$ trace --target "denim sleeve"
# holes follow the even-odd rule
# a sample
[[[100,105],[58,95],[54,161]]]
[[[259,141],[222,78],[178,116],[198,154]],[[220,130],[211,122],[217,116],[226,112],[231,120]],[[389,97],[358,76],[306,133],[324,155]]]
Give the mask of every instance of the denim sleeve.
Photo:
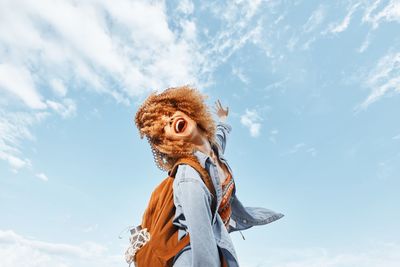
[[[217,143],[220,147],[221,148],[223,153],[225,153],[225,150],[227,139],[228,134],[231,132],[232,128],[228,123],[223,122],[219,121],[216,128],[216,139]]]
[[[188,231],[190,235],[190,244],[192,252],[192,267],[200,267],[207,266],[214,267],[219,267],[220,265],[218,250],[212,227],[212,214],[210,205],[211,201],[208,190],[202,181],[191,177],[184,177],[176,184],[176,194],[178,195],[180,204],[186,221]]]

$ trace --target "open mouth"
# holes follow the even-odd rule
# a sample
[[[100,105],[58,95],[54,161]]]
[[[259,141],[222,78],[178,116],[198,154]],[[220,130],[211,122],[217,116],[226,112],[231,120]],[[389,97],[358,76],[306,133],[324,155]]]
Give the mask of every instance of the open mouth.
[[[182,118],[180,118],[176,120],[174,124],[174,129],[176,133],[180,133],[184,132],[185,128],[186,130],[187,122]]]

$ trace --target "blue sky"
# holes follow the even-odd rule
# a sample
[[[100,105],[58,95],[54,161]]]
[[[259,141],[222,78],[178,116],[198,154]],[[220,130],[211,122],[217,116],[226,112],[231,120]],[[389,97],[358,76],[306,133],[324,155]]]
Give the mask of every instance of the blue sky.
[[[140,139],[132,119],[137,108],[151,91],[190,83],[209,96],[207,102],[210,106],[218,99],[231,110],[228,121],[233,127],[225,154],[233,168],[239,198],[248,206],[261,206],[285,213],[285,218],[266,226],[256,227],[244,232],[246,240],[234,232],[232,236],[241,265],[247,267],[284,267],[321,266],[344,267],[397,266],[400,261],[399,203],[400,139],[399,113],[400,71],[400,0],[310,1],[235,1],[223,2],[96,0],[82,2],[69,0],[11,1],[0,2],[0,265],[7,267],[23,266],[124,266],[123,253],[128,243],[127,233],[119,240],[119,233],[129,225],[138,224],[152,189],[166,176],[155,167],[147,141]]]

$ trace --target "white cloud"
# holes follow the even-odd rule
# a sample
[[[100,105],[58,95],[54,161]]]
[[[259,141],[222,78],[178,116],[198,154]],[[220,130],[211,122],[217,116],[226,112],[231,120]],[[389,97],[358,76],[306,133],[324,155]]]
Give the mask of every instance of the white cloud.
[[[357,52],[362,53],[366,51],[370,44],[371,40],[371,33],[368,33],[360,47],[357,50]]]
[[[192,21],[187,20],[183,20],[181,23],[181,26],[183,30],[182,36],[184,36],[186,40],[191,41],[195,41],[197,36],[197,31],[196,24]]]
[[[107,248],[99,244],[92,242],[86,242],[79,245],[73,245],[61,243],[54,243],[41,241],[34,239],[25,237],[18,234],[11,230],[0,230],[0,256],[3,267],[31,266],[34,267],[51,266],[60,267],[67,267],[110,266],[115,266],[124,262],[122,255],[110,255]]]
[[[0,93],[7,98],[0,102],[0,108],[14,106],[24,109],[44,110],[48,114],[55,113],[64,118],[73,117],[77,113],[78,101],[69,93],[73,87],[76,95],[82,90],[104,94],[112,97],[119,103],[128,104],[138,96],[149,90],[157,90],[181,84],[192,84],[201,88],[211,83],[213,72],[239,49],[249,42],[254,42],[259,37],[261,26],[257,16],[262,1],[238,1],[233,4],[215,5],[221,12],[214,10],[215,19],[220,20],[222,25],[216,32],[199,40],[196,20],[189,16],[194,12],[194,4],[189,0],[180,2],[177,8],[178,12],[167,14],[166,4],[162,1],[96,0],[81,2],[65,0],[54,1],[46,0],[38,2],[33,0],[0,1],[0,57],[2,61],[0,67]],[[16,143],[8,143],[5,151],[5,145],[0,146],[0,159],[6,161],[16,169],[27,166],[29,161],[22,156],[22,149],[14,147]],[[17,127],[22,128],[31,135],[30,128],[34,123],[19,122]],[[18,135],[13,139],[18,139],[18,143],[26,140],[26,136]],[[3,113],[7,116],[7,108]],[[8,130],[8,135],[14,134]]]
[[[6,153],[2,151],[0,151],[0,159],[6,161],[13,169],[15,173],[17,170],[22,168],[26,166],[31,166],[30,160],[28,159],[23,159],[11,154],[12,153]]]
[[[318,39],[316,38],[318,37],[314,36],[312,37],[304,43],[301,47],[302,50],[306,50],[310,49],[312,43],[313,43]]]
[[[379,27],[380,23],[384,22],[388,22],[395,21],[400,22],[400,2],[397,0],[391,0],[388,4],[384,3],[380,0],[373,0],[371,1],[357,1],[349,7],[346,15],[341,22],[337,23],[330,23],[328,29],[322,32],[323,34],[332,33],[340,33],[346,30],[350,24],[352,17],[356,11],[360,9],[364,9],[364,13],[361,22],[371,24],[373,30]],[[362,47],[364,47],[369,43],[365,41]],[[370,32],[367,34],[370,35]]]
[[[31,126],[41,121],[46,117],[46,113],[40,112],[33,113],[23,112],[6,112],[0,108],[0,159],[5,161],[16,171],[24,167],[30,167],[32,162],[28,159],[23,157],[20,149],[22,140],[33,140],[34,138],[30,130]]]
[[[209,80],[211,75],[215,70],[219,66],[227,61],[231,56],[245,45],[251,43],[261,45],[262,22],[259,11],[262,10],[262,2],[258,0],[248,1],[239,1],[223,3],[215,2],[211,4],[208,2],[203,2],[201,9],[207,9],[211,11],[215,19],[219,20],[223,26],[212,36],[206,31],[206,38],[203,56],[206,60],[203,61],[202,67],[202,71]]]
[[[370,24],[372,28],[368,33],[360,47],[356,50],[360,53],[363,53],[367,49],[370,44],[371,40],[371,36],[373,36],[373,32],[379,27],[382,22],[390,22],[395,21],[400,22],[400,2],[396,0],[391,0],[388,4],[384,3],[380,0],[374,0],[369,2],[363,1],[357,1],[350,6],[346,15],[341,22],[337,23],[331,23],[327,30],[323,31],[322,34],[333,33],[341,33],[347,29],[354,14],[357,10],[364,9],[364,13],[362,19],[362,23]]]
[[[270,131],[269,139],[272,143],[276,143],[276,136],[278,135],[279,131],[276,129],[274,129]]]
[[[58,96],[63,97],[67,94],[67,89],[64,84],[60,79],[52,79],[50,82],[51,87],[52,89]]]
[[[343,20],[342,22],[332,27],[330,30],[331,33],[338,33],[342,32],[347,29],[347,28],[349,25],[352,13],[349,12]]]
[[[379,0],[375,0],[371,5],[367,7],[363,17],[362,20],[363,22],[370,23],[374,29],[378,28],[379,26],[382,21],[386,22],[397,21],[395,22],[400,22],[400,2],[397,0],[392,0],[385,6],[384,6],[382,10],[378,11],[377,10],[382,2]]]
[[[303,28],[304,32],[308,33],[316,29],[323,21],[325,17],[325,9],[321,4],[312,14],[304,25]]]
[[[400,139],[400,134],[397,135],[391,138],[394,140],[396,140]]]
[[[24,1],[9,1],[2,6],[2,29],[0,33],[0,44],[12,52],[5,59],[11,64],[18,62],[25,62],[28,57],[34,66],[38,66],[47,71],[42,73],[50,76],[50,80],[59,79],[62,74],[65,82],[71,82],[72,77],[89,84],[92,90],[110,94],[114,97],[115,93],[108,85],[115,80],[120,86],[117,92],[125,98],[139,94],[144,91],[157,88],[163,88],[176,83],[197,82],[195,64],[196,52],[186,40],[176,35],[169,26],[164,4],[159,2],[136,1],[132,2],[127,0],[116,3],[110,0],[74,3],[66,0],[58,1],[43,1],[39,2],[28,0]],[[63,71],[70,72],[63,75]]]
[[[161,89],[178,84],[198,84],[201,77],[199,68],[202,63],[201,51],[193,41],[196,39],[196,26],[194,22],[183,18],[171,18],[180,22],[181,28],[171,28],[163,2],[131,1],[125,0],[116,2],[107,0],[73,3],[67,0],[38,2],[30,0],[23,1],[7,1],[2,6],[1,16],[0,45],[8,54],[1,55],[10,66],[29,60],[32,67],[41,67],[42,82],[48,80],[51,88],[61,96],[65,96],[67,90],[65,85],[69,83],[85,83],[90,90],[111,95],[119,102],[129,103],[129,99],[151,89]],[[187,12],[192,11],[191,2],[187,1],[179,6]],[[35,81],[30,81],[31,88],[35,86]]]
[[[298,150],[306,145],[303,143],[299,143],[297,144],[288,152],[289,154],[296,153],[298,151],[300,151]]]
[[[294,49],[299,40],[299,38],[295,36],[293,37],[291,37],[288,41],[286,46],[288,50],[292,52]]]
[[[310,155],[314,157],[318,154],[316,153],[318,153],[316,148],[310,146],[302,142],[300,143],[295,144],[292,148],[287,151],[283,153],[281,153],[281,156],[286,156],[286,155],[298,153],[298,152],[303,151],[306,153],[312,154]]]
[[[32,88],[47,84],[60,98],[65,96],[70,83],[79,84],[79,88],[85,87],[96,92],[109,94],[119,102],[128,104],[131,98],[151,89],[160,89],[179,84],[206,84],[212,71],[258,33],[260,27],[253,20],[262,1],[238,1],[234,5],[228,4],[219,8],[228,11],[215,14],[218,19],[223,20],[224,27],[213,36],[206,37],[200,44],[197,38],[197,27],[195,21],[180,15],[168,17],[165,3],[156,1],[123,1],[99,0],[77,3],[66,0],[54,1],[46,0],[39,2],[33,0],[3,1],[0,13],[0,22],[3,26],[0,31],[0,50],[8,53],[0,52],[0,56],[11,66],[28,62],[33,67],[39,69],[40,80],[29,82]],[[186,14],[193,12],[194,6],[190,0],[180,2],[177,9]],[[50,101],[62,102],[59,98]]]
[[[246,109],[245,114],[241,115],[240,120],[241,124],[248,128],[251,136],[254,137],[258,137],[260,134],[261,125],[260,121],[262,121],[262,118],[259,116],[257,111],[255,110],[250,110]]]
[[[188,15],[193,13],[194,9],[194,3],[190,0],[180,0],[177,9],[181,12]]]
[[[357,112],[363,109],[365,109],[371,104],[377,101],[385,95],[387,95],[391,92],[396,93],[400,93],[400,53],[392,52],[386,55],[380,59],[377,65],[370,73],[365,82],[365,86],[372,89],[372,91],[368,97],[359,105],[355,107],[355,111]]]
[[[237,0],[231,2],[227,2],[219,5],[214,3],[210,5],[208,4],[211,9],[212,7],[211,13],[212,11],[215,16],[222,17],[225,22],[231,24],[236,24],[241,27],[246,26],[244,22],[249,22],[256,14],[257,12],[261,10],[261,0],[251,0],[247,1]],[[224,10],[226,12],[220,12]]]
[[[0,64],[0,90],[4,90],[12,94],[21,100],[29,107],[35,109],[46,109],[46,104],[42,101],[42,97],[37,91],[33,79],[30,72],[24,67],[18,66],[8,63]]]
[[[0,89],[1,99],[0,108],[6,107],[2,111],[6,117],[8,108],[44,110],[48,113],[55,113],[64,118],[74,117],[77,110],[77,101],[67,96],[70,87],[79,90],[85,90],[109,95],[120,103],[129,104],[131,99],[149,90],[160,89],[179,84],[199,84],[201,77],[200,68],[203,60],[196,39],[197,34],[196,25],[193,21],[183,18],[176,18],[179,23],[172,28],[163,2],[134,1],[124,0],[116,2],[109,0],[96,0],[84,2],[72,2],[68,0],[53,1],[47,0],[38,2],[33,0],[0,1],[0,59]],[[2,144],[4,138],[0,136],[0,159],[8,162],[13,168],[18,169],[28,165],[28,161],[21,155],[23,151],[14,147],[15,143]],[[7,136],[15,135],[14,140],[23,141],[27,137],[11,131],[13,122],[8,122],[2,132],[7,131]],[[31,135],[29,130],[34,122],[19,121],[16,127],[22,128]],[[187,12],[194,11],[189,1],[182,7]]]
[[[71,117],[75,115],[76,115],[76,105],[74,101],[74,100],[66,98],[62,100],[63,102],[64,103],[59,103],[54,101],[48,100],[47,99],[46,103],[48,106],[50,108],[60,115],[65,118]]]
[[[348,27],[350,23],[351,18],[353,14],[360,5],[362,3],[357,3],[353,5],[352,5],[350,9],[343,20],[340,23],[336,24],[331,24],[328,30],[331,33],[339,33],[345,31]]]
[[[232,74],[239,78],[240,81],[245,84],[249,84],[249,78],[245,75],[243,70],[242,68],[233,66],[232,69]]]
[[[46,182],[48,181],[48,177],[43,173],[39,173],[35,175],[37,176],[36,177]]]

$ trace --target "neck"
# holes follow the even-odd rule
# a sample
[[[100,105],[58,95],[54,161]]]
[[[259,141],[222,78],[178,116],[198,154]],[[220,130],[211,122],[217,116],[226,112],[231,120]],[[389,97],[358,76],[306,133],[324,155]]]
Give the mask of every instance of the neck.
[[[210,156],[212,152],[211,144],[210,143],[206,136],[200,131],[197,136],[193,139],[196,149],[204,153],[205,154]]]

